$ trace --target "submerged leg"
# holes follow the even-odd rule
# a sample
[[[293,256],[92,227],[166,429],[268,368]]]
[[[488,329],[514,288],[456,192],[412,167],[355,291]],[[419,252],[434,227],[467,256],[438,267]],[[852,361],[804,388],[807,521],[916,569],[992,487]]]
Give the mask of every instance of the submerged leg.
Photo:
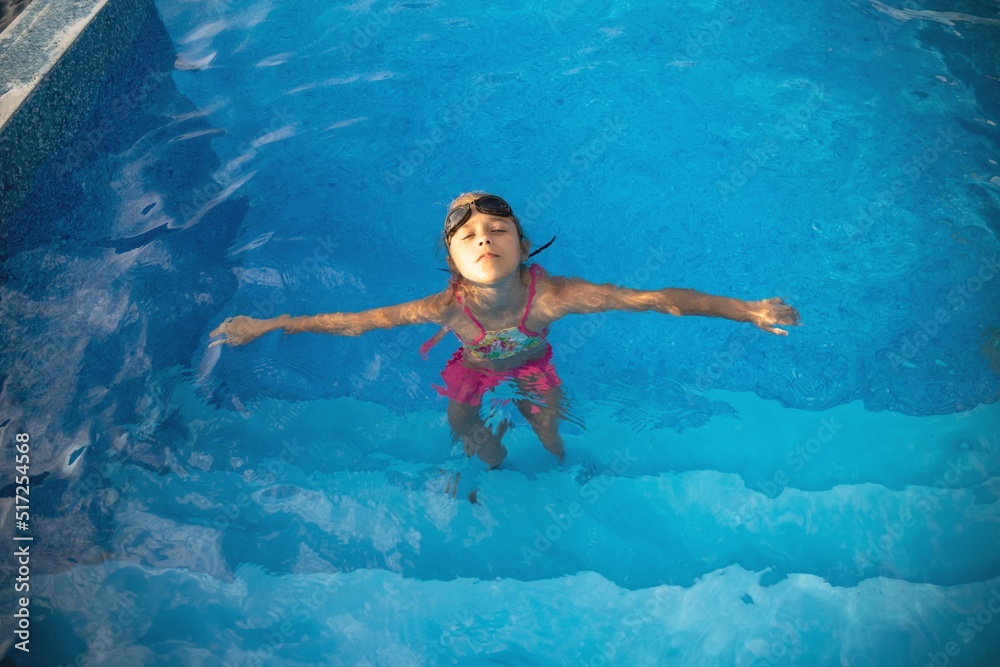
[[[450,399],[447,413],[453,433],[455,439],[462,441],[466,454],[471,457],[474,453],[491,468],[498,468],[506,457],[507,451],[500,441],[509,426],[509,422],[505,421],[498,426],[496,433],[486,424],[480,413],[480,406],[473,406]]]
[[[549,390],[544,400],[521,399],[516,401],[520,411],[532,428],[544,447],[554,455],[561,464],[564,458],[564,446],[562,438],[558,430],[559,421],[562,417],[562,406],[563,398],[561,388],[557,386]],[[526,393],[522,387],[522,393]]]

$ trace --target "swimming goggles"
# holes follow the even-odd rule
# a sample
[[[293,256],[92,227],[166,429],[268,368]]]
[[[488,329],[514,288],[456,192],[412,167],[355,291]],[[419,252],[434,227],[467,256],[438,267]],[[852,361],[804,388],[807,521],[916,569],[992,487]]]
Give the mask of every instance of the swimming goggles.
[[[512,209],[502,198],[490,195],[478,198],[472,202],[458,205],[448,213],[445,223],[445,238],[450,240],[451,236],[470,218],[473,206],[481,213],[503,217],[513,217]],[[523,239],[523,234],[520,229],[520,225],[514,220],[518,228],[519,236]]]
[[[473,206],[481,213],[503,217],[511,217],[517,227],[520,239],[524,238],[519,222],[513,216],[512,209],[502,198],[492,195],[487,195],[477,199],[470,203],[460,204],[450,211],[446,217],[445,226],[445,240],[449,241],[454,233],[470,218]],[[556,238],[554,235],[551,240],[529,254],[530,258],[552,245]],[[439,269],[445,271],[450,271],[450,269]]]

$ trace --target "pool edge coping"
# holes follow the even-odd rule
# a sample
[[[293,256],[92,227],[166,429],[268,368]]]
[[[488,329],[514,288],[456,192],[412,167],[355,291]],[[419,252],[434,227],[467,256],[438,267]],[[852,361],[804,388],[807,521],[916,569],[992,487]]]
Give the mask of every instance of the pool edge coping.
[[[0,36],[0,72],[6,72],[0,84],[0,223],[20,207],[35,182],[39,169],[67,146],[93,112],[98,91],[106,76],[126,51],[140,36],[140,29],[148,13],[157,11],[153,0],[33,0]]]
[[[54,0],[33,0],[0,35],[0,71],[14,72],[0,82],[0,134],[24,103],[77,40],[94,18],[107,4],[110,0],[91,0],[80,4],[88,10],[82,17],[77,11],[70,16],[61,13]],[[27,51],[41,40],[55,43],[55,48],[39,55]]]

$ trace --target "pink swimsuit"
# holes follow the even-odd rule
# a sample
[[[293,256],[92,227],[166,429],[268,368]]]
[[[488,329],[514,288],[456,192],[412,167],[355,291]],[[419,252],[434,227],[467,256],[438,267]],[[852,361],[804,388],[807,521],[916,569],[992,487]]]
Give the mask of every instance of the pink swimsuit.
[[[518,326],[496,331],[487,331],[464,304],[463,311],[477,326],[482,333],[472,344],[461,340],[462,345],[447,364],[441,375],[445,382],[445,387],[433,385],[439,393],[452,399],[470,405],[480,405],[485,392],[506,380],[513,380],[525,391],[543,396],[561,383],[551,362],[551,350],[546,339],[548,327],[541,332],[530,331],[525,326],[535,293],[536,272],[544,270],[535,263],[530,269],[531,279],[525,311]],[[464,364],[463,360],[467,357],[472,363],[505,359],[527,350],[542,347],[548,348],[543,354],[513,368],[499,371]],[[419,349],[425,357],[428,350],[440,340],[451,327],[445,327]],[[456,285],[455,298],[462,304]]]

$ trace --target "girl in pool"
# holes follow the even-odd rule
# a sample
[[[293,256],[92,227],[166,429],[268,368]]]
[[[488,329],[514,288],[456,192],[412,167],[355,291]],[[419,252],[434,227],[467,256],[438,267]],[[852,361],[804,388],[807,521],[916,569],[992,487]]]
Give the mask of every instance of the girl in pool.
[[[688,289],[639,290],[546,274],[538,264],[526,265],[531,246],[510,206],[502,198],[479,191],[462,194],[450,204],[445,220],[443,239],[452,276],[446,289],[416,301],[354,313],[335,313],[295,317],[286,315],[264,320],[241,316],[226,319],[211,335],[224,337],[210,344],[242,345],[276,329],[289,333],[312,332],[356,336],[370,330],[412,324],[437,323],[443,328],[419,349],[423,355],[448,332],[453,331],[462,344],[441,373],[445,385],[434,388],[449,399],[447,414],[456,441],[461,440],[468,456],[475,454],[493,469],[500,466],[507,453],[500,440],[509,424],[506,420],[494,431],[488,427],[480,410],[484,393],[508,380],[518,387],[517,406],[546,449],[562,461],[565,453],[557,422],[564,416],[564,397],[552,361],[552,350],[546,339],[551,324],[566,315],[596,313],[608,310],[652,311],[677,315],[703,315],[753,323],[764,331],[782,336],[788,333],[775,325],[799,325],[799,313],[779,298],[750,301],[709,295]]]

